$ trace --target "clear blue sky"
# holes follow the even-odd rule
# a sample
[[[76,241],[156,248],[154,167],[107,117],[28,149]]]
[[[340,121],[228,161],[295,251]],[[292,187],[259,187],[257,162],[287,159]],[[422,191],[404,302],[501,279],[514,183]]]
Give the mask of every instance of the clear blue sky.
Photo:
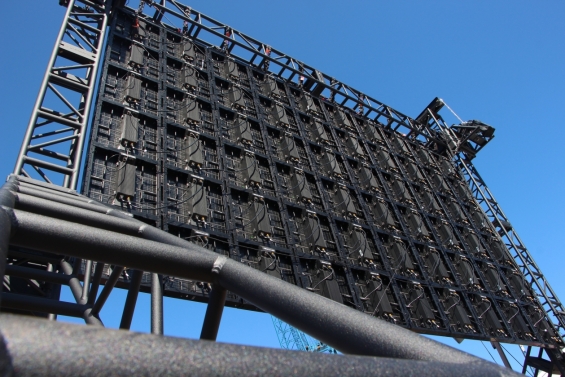
[[[478,119],[496,128],[496,138],[476,157],[475,164],[558,295],[565,300],[565,281],[562,277],[565,260],[562,237],[565,208],[562,198],[565,179],[564,117],[565,101],[565,2],[552,0],[542,2],[440,1],[296,1],[275,2],[248,0],[243,2],[198,0],[187,3],[196,9],[228,24],[360,90],[414,118],[436,96],[443,98],[463,119]],[[21,1],[3,2],[4,21],[0,24],[0,110],[3,135],[0,139],[0,176],[11,172],[64,11],[57,1]],[[269,316],[228,309],[220,331],[220,340],[267,346],[278,346]],[[165,333],[193,337],[198,337],[204,306],[188,303],[173,303],[168,299],[164,307],[187,308],[181,313],[169,313],[165,319]],[[118,326],[120,311],[109,308],[101,314],[108,325]],[[465,340],[462,348],[489,358],[482,346]],[[136,330],[148,331],[149,318],[139,314],[133,323]],[[148,300],[143,296],[139,304],[148,309]]]

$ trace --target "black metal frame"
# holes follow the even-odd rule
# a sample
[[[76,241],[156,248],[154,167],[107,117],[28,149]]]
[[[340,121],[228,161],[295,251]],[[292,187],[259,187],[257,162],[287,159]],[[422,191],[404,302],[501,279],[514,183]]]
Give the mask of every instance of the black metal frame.
[[[530,357],[531,346],[544,347],[554,364],[564,373],[562,354],[564,322],[562,306],[469,160],[494,136],[492,127],[473,120],[448,128],[438,114],[444,103],[437,98],[414,120],[325,74],[176,1],[148,2],[156,11],[152,19],[133,9],[111,10],[87,0],[76,0],[83,8],[71,1],[60,35],[74,31],[96,41],[87,65],[53,68],[55,55],[85,60],[84,54],[64,46],[54,51],[15,171],[27,176],[22,164],[30,164],[49,182],[41,167],[65,175],[63,186],[75,188],[89,107],[108,15],[115,16],[110,30],[83,190],[92,196],[92,178],[96,176],[96,157],[118,158],[118,167],[106,183],[113,186],[134,170],[141,171],[135,178],[153,187],[151,208],[110,191],[103,196],[138,219],[193,241],[231,258],[259,266],[261,259],[274,261],[278,277],[318,293],[366,312],[366,301],[375,291],[364,278],[377,276],[384,297],[398,307],[385,315],[379,307],[382,299],[368,312],[418,332],[463,338],[485,339],[529,345],[530,365],[547,369],[542,360]],[[15,283],[4,296],[4,306],[22,313],[44,312],[53,320],[57,313],[83,317],[89,324],[100,324],[97,314],[114,285],[129,289],[120,328],[129,329],[139,291],[151,291],[152,333],[162,334],[162,294],[183,297],[183,283],[191,283],[198,300],[210,302],[201,338],[214,340],[224,304],[255,310],[266,310],[231,289],[187,279],[170,281],[171,276],[131,269],[130,276],[120,267],[111,268],[88,259],[60,260],[33,256],[20,266],[9,265],[7,271]],[[66,69],[86,69],[88,85],[77,89],[84,94],[78,111],[55,90],[56,94],[72,112],[62,117],[47,116],[46,121],[76,128],[74,136],[56,140],[58,133],[72,130],[65,128],[36,137],[50,137],[45,146],[70,142],[69,156],[37,147],[25,149],[34,137],[37,116],[46,113],[40,104],[51,79],[72,91],[78,87],[56,77]],[[209,229],[184,219],[168,220],[166,210],[192,203],[190,199],[206,190],[215,201],[220,220]],[[191,135],[203,156],[204,170],[170,163],[163,140],[176,129]],[[122,143],[111,114],[104,146],[97,138],[104,114],[115,112],[123,116],[130,110],[144,134],[140,142]],[[60,216],[80,216],[60,213],[56,206],[26,196],[26,191],[47,200],[68,201],[29,187],[23,187],[19,204]],[[313,204],[306,204],[289,194],[289,181],[294,167],[299,167],[312,195]],[[297,218],[325,237],[323,253],[306,250],[298,233]],[[144,51],[133,65],[111,58],[116,40]],[[178,95],[201,107],[199,120],[185,123],[177,121],[183,105],[170,99]],[[166,195],[168,177],[199,187],[189,195],[186,187],[176,202]],[[68,284],[78,304],[55,303],[60,283]],[[182,61],[174,47],[188,41],[194,42],[193,62]],[[191,90],[178,86],[179,66],[181,75],[188,68],[198,76]],[[25,157],[28,151],[67,162],[67,169]],[[387,206],[386,225],[372,215],[377,194]],[[454,326],[453,306],[471,319],[467,328]],[[135,18],[142,23],[144,38],[137,38],[127,31]],[[166,24],[171,16],[188,24],[183,33]],[[144,98],[122,100],[132,86],[138,85]],[[77,11],[83,9],[86,19],[100,20],[96,30],[80,21]],[[124,82],[113,87],[113,98],[104,98],[109,81],[121,78]],[[517,292],[510,275],[518,268],[523,284]],[[243,118],[247,134],[238,140],[233,133]],[[461,265],[469,265],[474,284],[465,283]],[[349,256],[357,247],[366,258],[355,263]],[[256,175],[243,178],[240,172],[251,165]],[[452,244],[446,245],[444,223],[450,230]],[[99,300],[95,300],[101,281],[107,281]],[[306,95],[313,101],[307,110],[301,102]],[[233,152],[240,156],[249,155],[249,161],[230,157]],[[473,191],[459,187],[466,178]],[[12,250],[12,255],[21,258],[26,252]],[[266,79],[276,86],[265,92]],[[495,245],[503,240],[506,244],[501,252]],[[260,218],[269,218],[270,225],[260,224]],[[177,111],[176,121],[166,118]],[[114,7],[121,8],[124,2],[116,1]],[[269,265],[258,269],[269,273]],[[231,72],[223,71],[230,61]]]
[[[344,369],[343,365],[358,365],[363,374],[385,371],[391,375],[402,375],[408,371],[429,375],[457,373],[461,375],[516,375],[511,371],[440,344],[382,320],[378,320],[229,259],[140,222],[123,213],[80,196],[40,182],[13,176],[0,190],[1,260],[25,254],[37,260],[59,261],[61,265],[86,259],[114,266],[116,271],[126,264],[137,270],[213,283],[213,292],[202,330],[202,339],[213,339],[218,327],[226,289],[239,295],[265,311],[345,353],[355,355],[378,356],[383,358],[368,358],[316,355],[245,347],[247,356],[240,358],[243,347],[181,340],[154,335],[141,336],[97,328],[87,328],[2,314],[0,329],[2,336],[2,366],[6,372],[12,368],[16,376],[41,372],[62,375],[99,375],[109,373],[120,375],[130,373],[140,355],[147,355],[138,370],[140,375],[151,375],[156,369],[168,374],[184,374],[187,368],[200,368],[206,375],[222,365],[228,376],[244,368],[260,375],[272,375],[275,368],[286,375],[288,365],[301,365],[302,370],[311,371],[321,368],[329,375],[360,375],[358,368]],[[102,324],[92,308],[101,306],[96,301],[84,304],[78,299],[76,304],[63,303],[56,300],[27,300],[26,296],[4,292],[0,298],[3,309],[29,309],[81,317],[94,325]],[[73,277],[68,278],[64,267],[61,272],[39,272],[42,279],[72,285]],[[135,300],[127,301],[124,310],[124,317],[135,308]],[[92,281],[92,286],[82,286],[86,296],[100,281]],[[225,354],[235,355],[239,361],[226,364]],[[87,359],[97,367],[93,369],[77,365]],[[208,361],[197,366],[191,360],[205,356]],[[161,320],[152,315],[152,328],[158,328]],[[14,274],[14,270],[2,269],[2,278],[5,272]],[[133,283],[129,292],[135,292],[137,284]],[[104,289],[112,290],[109,280]],[[395,362],[387,358],[403,359]],[[338,364],[342,367],[328,368]]]
[[[333,79],[334,101],[322,96],[329,87],[308,77],[302,86],[292,70],[293,59],[281,64],[283,54],[271,49],[271,65],[240,57],[247,51],[268,58],[236,38],[251,39],[235,30],[226,49],[211,44],[225,26],[193,10],[180,18],[192,25],[183,33],[162,22],[178,14],[152,3],[160,11],[152,18],[128,8],[116,13],[110,30],[83,184],[83,194],[129,212],[140,220],[223,253],[228,257],[260,268],[260,257],[271,255],[286,262],[289,274],[280,277],[306,289],[317,289],[325,296],[422,333],[533,345],[559,346],[560,339],[543,338],[526,311],[540,304],[510,290],[507,276],[516,266],[508,255],[496,256],[492,247],[502,241],[492,228],[479,225],[489,221],[469,192],[460,190],[458,185],[467,183],[451,160],[459,152],[473,157],[493,136],[491,127],[471,121],[454,131],[446,128],[438,112],[444,104],[437,98],[411,124],[422,124],[429,139],[412,130],[399,128],[398,112],[388,108],[372,119],[369,103],[357,114],[358,105],[339,100],[340,90],[345,97],[352,89]],[[194,202],[187,183],[192,180],[202,180],[201,189],[216,193],[217,208],[208,203],[208,217],[221,216],[220,221],[193,222],[181,212]],[[122,102],[125,94],[117,90],[128,82],[127,76],[140,78],[151,89],[155,104]],[[190,282],[179,289],[183,281],[174,281],[163,290],[165,295],[207,302],[211,287]],[[364,283],[371,275],[386,282],[386,300],[392,302],[392,312],[384,314],[367,305],[367,297],[375,292]],[[119,199],[120,172],[130,164],[137,167],[135,195],[130,199]],[[297,235],[309,215],[326,240],[326,254],[307,247],[312,235]],[[299,200],[291,188],[300,184],[291,181],[295,166],[300,168],[312,194],[312,205]],[[127,111],[134,113],[140,135],[134,144],[120,137]],[[455,327],[446,299],[458,296],[457,309],[471,318],[468,327]],[[388,227],[374,216],[375,195],[384,200],[396,224]],[[246,229],[259,230],[253,222],[263,211],[269,215],[271,237],[258,237]],[[318,280],[320,261],[328,262],[335,273],[333,288]],[[128,48],[141,48],[146,60],[139,68],[128,66]],[[513,327],[514,313],[503,312],[518,304],[519,316],[531,335],[520,334]],[[254,306],[231,291],[227,296],[226,305],[256,310]],[[184,122],[179,112],[200,105],[201,119]],[[426,250],[433,250],[446,275],[441,278],[427,259]],[[202,168],[190,167],[188,151],[197,144]],[[459,263],[468,263],[477,283],[464,283]],[[249,170],[259,170],[256,178],[242,177],[244,154],[250,153]],[[481,300],[488,302],[496,325],[484,323]],[[197,89],[186,89],[183,74],[199,75]],[[236,90],[249,98],[245,104],[229,103],[230,93]],[[350,258],[359,241],[370,262]],[[506,290],[495,290],[487,274],[493,269]],[[193,57],[188,61],[181,56],[184,43],[193,43]],[[400,259],[390,250],[397,239],[406,250]],[[240,140],[234,132],[242,121],[250,132]],[[441,228],[445,224],[451,229],[453,242],[447,244]],[[334,210],[347,200],[346,210],[355,212],[355,217]],[[437,208],[430,208],[422,195],[427,189]],[[411,260],[414,272],[402,270],[403,257]],[[139,288],[147,292],[152,289],[148,275]],[[171,199],[169,182],[176,180],[176,197]],[[414,223],[419,221],[426,234],[414,231]],[[468,238],[474,238],[481,252],[475,252]],[[259,212],[251,210],[255,199],[261,202]],[[155,199],[147,205],[142,198],[148,194]],[[280,126],[280,115],[286,115],[287,126]],[[306,96],[313,101],[307,109],[303,103]],[[141,28],[131,28],[137,17]],[[150,140],[140,132],[148,129]],[[279,63],[283,72],[273,72]],[[169,211],[180,213],[172,219]],[[424,313],[428,321],[419,318]]]

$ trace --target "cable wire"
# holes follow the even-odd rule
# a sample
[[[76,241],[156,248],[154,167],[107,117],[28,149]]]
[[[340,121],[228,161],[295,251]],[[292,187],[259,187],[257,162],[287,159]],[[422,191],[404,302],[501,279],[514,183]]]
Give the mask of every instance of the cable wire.
[[[312,230],[311,234],[305,238],[304,238],[303,242],[306,242],[317,230],[321,228],[321,226],[319,218],[316,216],[314,216],[317,222],[317,226],[316,228]],[[318,240],[313,240],[316,241]]]
[[[170,204],[165,206],[160,207],[150,208],[148,207],[144,208],[141,206],[136,206],[135,204],[131,203],[128,202],[128,204],[135,208],[139,208],[141,210],[152,210],[150,211],[157,210],[167,208],[171,205]],[[177,206],[186,202],[194,197],[200,192],[204,189],[204,185],[200,185],[200,188],[191,196],[185,199],[178,202],[173,205]],[[183,197],[185,196],[188,191],[189,186],[183,195]]]
[[[456,296],[458,300],[452,304],[449,308],[447,308],[445,312],[446,314],[450,314],[449,311],[452,308],[457,305],[461,302],[461,298],[458,294],[455,294],[451,296]]]
[[[278,149],[281,153],[282,152],[286,150],[288,151],[292,150],[291,147],[294,149],[298,149],[296,148],[296,144],[293,136],[288,136],[291,140],[292,138],[292,142],[291,146],[290,143],[287,147]],[[279,142],[279,146],[282,142],[282,137]]]
[[[372,292],[367,293],[367,295],[363,297],[360,298],[363,300],[368,299],[369,296],[373,293],[377,291],[381,288],[382,288],[383,284],[384,284],[381,279],[379,279],[380,283],[381,284],[371,291]]]
[[[484,314],[485,314],[489,311],[492,306],[492,302],[489,300],[486,301],[490,304],[489,305],[481,314],[481,315],[478,316],[479,319],[482,318]]]
[[[361,240],[358,242],[359,246],[363,246],[359,248],[360,253],[362,250],[362,256],[364,255],[364,251],[366,250],[367,243],[367,239],[365,231],[361,228],[361,230],[360,230],[363,234],[363,240]],[[355,252],[355,248],[356,250],[358,248],[357,244],[350,248],[352,250],[346,255],[348,256]],[[354,230],[352,230],[349,235],[350,235],[350,237]]]
[[[241,123],[245,123],[245,129],[242,131],[245,132],[249,127],[249,122],[244,121],[244,122],[237,122],[237,124],[235,125],[230,127],[226,127],[222,128],[222,131],[228,131],[236,128],[241,126],[243,124]],[[238,117],[238,119],[246,119],[244,118]],[[227,123],[227,118],[226,121]]]
[[[483,341],[480,341],[483,346],[487,352],[491,357],[494,363],[498,364],[497,362],[490,352],[486,346],[485,346]]]
[[[272,262],[262,270],[261,270],[262,272],[268,270],[274,263],[275,265],[275,271],[277,268],[276,261],[277,263],[276,255],[274,259],[273,257],[273,262]]]
[[[197,137],[196,137],[194,141],[187,146],[179,149],[175,149],[171,151],[151,151],[151,153],[160,154],[172,153],[177,152],[183,151],[190,148],[191,147],[195,144],[201,140]],[[144,151],[142,152],[147,152],[146,150],[138,148],[132,148],[133,150]],[[201,170],[203,169],[198,169]]]
[[[334,271],[335,270],[331,269],[331,273],[323,279],[321,280],[312,287],[309,289],[313,290],[320,284],[324,281],[328,279],[334,275]]]
[[[500,345],[506,353],[510,355],[517,363],[520,367],[523,367],[523,364],[518,361],[511,352],[510,352],[500,343],[499,343]],[[531,376],[531,372],[529,372],[530,374]]]
[[[375,310],[373,311],[372,316],[375,316],[376,312],[377,312],[381,302],[384,297],[385,297],[386,293],[390,286],[393,280],[391,276],[389,279],[389,282],[385,288],[384,291],[385,294],[380,298],[376,306],[375,305]],[[400,267],[407,255],[406,254],[403,254],[397,266],[391,270],[395,273],[399,273],[397,271],[399,267]]]
[[[520,310],[518,306],[516,306],[516,310],[514,314],[508,319],[507,323],[509,323],[510,324],[513,318],[517,316]]]
[[[293,190],[301,185],[306,182],[306,177],[307,176],[303,175],[304,179],[303,177],[302,181],[298,182],[297,185],[293,186],[294,187],[287,188],[287,191]]]
[[[541,322],[541,321],[544,317],[543,311],[540,311],[540,318],[535,322],[533,326],[536,327],[537,327],[538,323]]]
[[[425,292],[423,288],[423,287],[420,286],[419,289],[421,293],[420,295],[413,300],[408,304],[407,303],[406,307],[410,308],[412,304],[416,301],[417,301],[423,296]]]
[[[239,172],[247,170],[255,166],[257,159],[255,158],[253,158],[253,164],[250,166],[249,167],[237,170],[234,169],[230,171],[230,170],[227,171],[232,172]]]
[[[439,253],[437,253],[437,257],[438,257],[432,269],[430,274],[433,275],[435,275],[435,272],[436,270],[439,266],[441,262],[441,258]]]
[[[461,123],[465,123],[450,107],[443,99],[440,99],[441,101],[448,109]]]
[[[244,228],[249,225],[256,219],[260,216],[259,215],[263,213],[264,215],[266,212],[266,205],[264,202],[262,207],[261,205],[261,207],[262,211],[257,211],[257,214],[252,218],[251,218],[247,224],[244,224],[243,219],[242,217],[242,221],[241,228]],[[250,208],[253,203],[253,201],[252,201],[250,206],[247,208]],[[241,229],[236,227],[234,230]]]

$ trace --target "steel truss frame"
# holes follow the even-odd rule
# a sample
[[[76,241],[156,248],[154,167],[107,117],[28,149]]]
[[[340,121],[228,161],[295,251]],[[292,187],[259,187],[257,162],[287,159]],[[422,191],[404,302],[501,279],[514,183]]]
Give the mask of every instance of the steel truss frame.
[[[374,118],[378,121],[374,123],[377,124],[384,129],[392,129],[399,132],[404,130],[408,135],[407,139],[417,139],[420,145],[424,144],[428,148],[437,152],[443,151],[444,154],[452,155],[453,153],[452,149],[462,147],[467,140],[472,141],[477,134],[475,129],[472,130],[474,122],[472,124],[463,126],[468,128],[469,131],[466,136],[463,135],[462,140],[456,143],[458,135],[443,124],[441,117],[436,113],[444,104],[436,98],[424,112],[423,114],[416,119],[415,123],[424,125],[423,128],[424,128],[430,131],[424,134],[437,136],[434,138],[426,138],[417,132],[412,130],[408,130],[400,128],[402,125],[396,121],[392,113],[381,113]],[[244,62],[246,63],[247,68],[261,73],[261,67],[264,71],[264,62],[257,64],[251,63],[251,67],[249,66],[249,62],[252,58],[248,60],[241,58],[242,52],[245,53],[245,49],[240,48],[241,46],[233,44],[233,38],[242,38],[239,32],[235,31],[232,35],[226,49],[228,51],[222,51],[218,46],[223,40],[224,35],[216,31],[228,26],[214,26],[208,23],[214,21],[201,21],[209,19],[207,17],[192,10],[188,16],[189,18],[194,17],[198,21],[198,25],[205,24],[205,28],[200,31],[190,27],[185,35],[187,40],[196,41],[195,37],[197,37],[199,47],[203,45],[211,48],[206,49],[205,56],[202,61],[207,64],[207,68],[202,70],[210,77],[210,97],[206,101],[217,105],[219,96],[216,90],[212,90],[213,80],[212,78],[217,76],[213,69],[214,61],[211,56],[212,54],[221,55],[229,51],[228,59],[234,59],[238,64]],[[167,25],[163,25],[161,21],[165,19],[170,22],[168,15],[170,15],[156,4],[152,4],[158,9],[153,18],[142,15],[138,17],[143,18],[147,21],[147,25],[151,24],[160,28],[162,34],[164,30],[166,34],[175,34],[180,38],[182,38],[177,30]],[[323,86],[320,81],[317,84],[312,80],[308,86],[308,80],[304,85],[304,89],[310,93],[314,93],[318,90],[316,85],[320,85],[319,93],[330,96],[332,95],[331,91],[335,87],[336,79],[326,78],[333,82],[334,86],[328,85]],[[95,156],[95,151],[100,149],[105,150],[116,156],[120,154],[120,150],[115,148],[109,148],[96,142],[93,137],[91,141],[91,153],[89,155]],[[285,76],[284,72],[276,76],[282,79],[281,81],[286,81],[291,84],[287,88],[299,88],[295,81],[290,75]],[[158,216],[154,219],[149,217],[145,217],[140,213],[136,213],[136,216],[143,217],[148,221],[156,221],[158,226],[159,226],[166,230],[167,225],[164,220],[159,220]],[[164,57],[167,53],[163,47],[154,46],[153,48],[149,47],[144,51],[148,54],[159,51],[159,57],[162,53]],[[89,185],[87,180],[93,167],[93,165],[89,159],[89,162],[85,176],[84,192],[88,192]],[[160,159],[150,158],[141,153],[135,156],[138,160],[149,164],[154,162],[149,160],[158,160]],[[163,163],[158,163],[156,168],[157,176],[161,177],[165,177],[168,171],[162,167]],[[107,101],[100,98],[97,110],[99,113],[101,108],[104,104],[101,102],[106,102],[116,106],[125,107],[117,101]],[[104,63],[108,64],[107,68],[120,69],[125,71],[122,63],[118,64],[109,60]],[[157,208],[164,208],[168,206],[167,198],[162,198],[157,200]],[[161,87],[167,87],[169,84],[165,82],[163,78],[159,81],[154,78],[148,77],[148,82],[160,82]],[[475,155],[485,143],[473,145],[469,151]],[[217,136],[218,153],[221,158],[225,157],[220,154],[223,150],[221,138]],[[257,85],[249,75],[251,83],[251,91],[255,93]],[[269,74],[272,70],[272,68],[277,66],[276,60],[273,60],[269,66]],[[300,129],[295,132],[298,137],[304,137],[304,130]],[[119,38],[125,40],[127,37],[122,29],[120,32]],[[160,59],[161,69],[162,73],[166,67],[164,65],[164,59]],[[149,282],[147,279],[141,287],[141,289],[147,289]],[[263,119],[261,113],[259,116],[255,116],[255,120],[259,123]],[[349,102],[344,105],[349,107],[350,109],[354,109],[357,107]],[[290,95],[285,93],[291,101],[290,107],[296,107]],[[165,122],[161,119],[158,128],[164,128]],[[160,35],[161,43],[169,43],[164,40],[165,35]],[[205,39],[203,42],[201,38],[206,37],[208,31],[210,31],[207,43]],[[106,79],[106,70],[101,79],[104,83]],[[408,233],[405,223],[402,228],[407,235]],[[230,245],[236,245],[236,242],[230,238]],[[228,297],[228,304],[234,305],[235,300],[230,301]],[[259,107],[258,103],[259,99],[255,98],[255,106]],[[158,150],[154,153],[158,155],[165,152]],[[270,143],[267,139],[265,134],[264,136],[266,145]],[[230,189],[229,182],[226,187],[224,183],[224,188],[228,190]],[[166,99],[164,95],[160,94],[161,101]],[[97,131],[97,125],[95,125],[93,136]],[[339,99],[339,94],[336,89],[336,99]],[[188,13],[187,8],[184,8],[183,14]],[[275,56],[272,51],[268,58]],[[214,130],[218,133],[222,131],[218,128]],[[378,178],[382,181],[381,173],[376,173],[381,178]],[[493,136],[491,135],[487,137],[486,142]],[[200,27],[193,23],[192,26],[197,28]],[[479,313],[474,313],[475,317],[479,316]],[[170,42],[174,44],[181,44],[178,42]],[[224,105],[223,107],[225,111],[228,107]],[[163,112],[164,107],[161,107],[161,111],[156,112]],[[141,77],[145,76],[141,73],[138,73]],[[328,208],[332,208],[332,204],[326,207]],[[362,113],[365,115],[370,114],[367,112]],[[387,148],[393,149],[389,144]],[[408,155],[414,155],[411,151]],[[326,89],[329,94],[323,91]],[[215,44],[213,38],[217,38],[216,39]],[[97,118],[101,115],[97,113]],[[345,155],[348,153],[341,151]],[[408,147],[408,149],[415,148],[413,147]],[[174,84],[169,86],[173,88]],[[218,115],[214,113],[213,117]],[[476,229],[474,230],[478,232],[480,230]],[[170,292],[165,292],[166,294],[170,294]],[[251,308],[248,304],[246,307]],[[220,119],[212,119],[216,121]],[[262,133],[266,133],[264,129]],[[233,140],[229,142],[233,144]],[[312,156],[310,156],[310,160],[312,160]],[[164,164],[168,164],[165,160]],[[396,216],[400,216],[397,212]],[[394,284],[392,287],[396,289]],[[244,306],[247,303],[243,302]],[[129,13],[133,14],[133,11]],[[247,38],[244,35],[243,38]],[[236,55],[237,52],[240,55]],[[427,184],[431,186],[429,182]],[[237,301],[235,305],[238,305]],[[471,306],[471,312],[473,309]],[[164,223],[159,223],[160,221]]]
[[[94,82],[99,64],[102,45],[110,12],[104,6],[85,0],[71,0],[69,4],[67,13],[48,66],[16,166],[15,173],[29,177],[23,166],[30,165],[46,182],[55,182],[51,174],[62,175],[62,186],[74,189],[77,183],[79,166],[94,87]],[[260,67],[268,61],[272,72],[274,67],[280,67],[275,77],[293,83],[300,74],[306,77],[305,87],[313,93],[329,97],[341,104],[379,121],[386,120],[385,126],[429,145],[436,144],[449,147],[445,124],[436,129],[435,123],[443,123],[441,119],[413,119],[315,69],[232,28],[226,50],[238,59]],[[490,193],[468,160],[462,171],[479,189],[473,192],[487,214],[494,222],[497,231],[506,242],[522,271],[534,286],[542,305],[559,329],[559,335],[563,339],[563,307]],[[189,23],[188,36],[202,40],[210,39],[210,45],[227,38],[225,34],[219,31],[230,27],[175,1],[170,0],[175,9],[167,7],[164,0],[160,4],[150,3],[156,10],[153,20],[159,22],[169,15]],[[93,305],[92,295],[88,291],[90,272],[94,266],[94,262],[86,262],[85,283],[82,287],[76,275],[80,268],[77,262],[74,266],[63,260],[59,267],[67,276],[57,278],[56,283],[68,283],[77,301],[77,306],[59,305],[58,309],[46,312],[81,316],[91,323],[97,323],[96,315],[92,315],[92,309],[101,309]],[[151,274],[152,296],[156,298],[152,306],[152,332],[157,333],[162,332],[162,324],[159,320],[162,307],[159,300],[160,278],[159,274]],[[124,311],[121,327],[128,329],[142,277],[139,272],[132,277],[128,299],[128,310]],[[23,309],[52,304],[36,299],[32,301],[8,296],[5,300]],[[62,101],[62,107],[50,111],[46,95],[49,91]],[[226,293],[219,289],[213,291],[212,307],[223,299]],[[58,57],[77,63],[64,66],[55,66]],[[549,354],[553,361],[561,356],[558,351]],[[76,106],[71,99],[77,94],[81,97]],[[54,126],[53,130],[41,133],[47,125]],[[102,268],[97,268],[94,276],[102,276]],[[207,317],[207,321],[218,322],[218,317]],[[27,274],[23,272],[10,267],[13,273]],[[203,338],[214,336],[203,331]],[[56,148],[67,148],[69,153],[63,152]],[[91,292],[99,288],[93,282]],[[42,140],[39,144],[32,145],[33,140]],[[77,37],[89,47],[82,46]],[[118,280],[119,273],[111,275]],[[32,274],[28,278],[39,277]],[[84,75],[72,75],[79,72]],[[50,259],[47,268],[52,264]]]
[[[457,161],[469,184],[476,198],[491,221],[497,233],[503,237],[508,248],[511,252],[521,271],[535,289],[537,296],[546,312],[551,316],[552,323],[559,331],[561,337],[565,337],[565,308],[557,296],[547,280],[504,213],[498,203],[472,163],[463,159],[459,156]]]
[[[337,352],[321,342],[318,342],[309,337],[304,333],[299,331],[295,328],[275,317],[272,317],[273,324],[277,333],[279,343],[283,349],[313,352],[321,352],[334,353]]]
[[[556,330],[561,339],[565,339],[565,307],[561,302],[513,227],[484,181],[472,163],[464,158],[460,153],[455,158],[461,171],[469,184],[474,196],[490,220],[494,230],[501,236],[523,275],[534,290],[537,299],[540,303],[548,317],[549,322]],[[565,374],[565,368],[563,355],[559,350],[544,349],[558,368],[560,373]],[[524,372],[529,364],[539,368],[539,364],[530,356],[531,346],[529,346],[524,366]],[[541,359],[541,350],[537,359]]]
[[[217,372],[219,367],[228,375],[251,372],[255,375],[286,375],[291,365],[309,373],[353,376],[385,373],[399,376],[411,373],[427,376],[446,374],[494,376],[518,375],[509,370],[453,349],[381,320],[376,319],[275,278],[147,225],[121,212],[59,187],[12,175],[0,191],[0,261],[0,277],[4,278],[4,274],[39,278],[58,283],[67,283],[78,295],[76,305],[47,299],[33,299],[13,293],[2,293],[1,301],[2,308],[27,309],[81,317],[96,327],[84,327],[2,314],[1,327],[0,368],[4,375],[29,375],[40,371],[63,376],[80,375],[152,375],[157,371],[171,375],[180,375]],[[221,318],[226,289],[234,292],[263,310],[333,347],[347,354],[378,357],[346,357],[272,350],[192,341],[156,336],[162,323],[162,311],[152,310],[152,335],[137,335],[102,329],[98,312],[116,281],[109,278],[99,298],[95,299],[100,283],[99,276],[81,286],[70,266],[83,258],[112,266],[115,272],[126,264],[137,270],[203,281],[212,284],[213,289],[202,329],[201,339],[215,340]],[[4,266],[5,259],[27,255],[33,258],[60,262],[60,272]],[[135,300],[128,295],[122,320],[135,310]],[[163,298],[157,288],[152,293],[152,307]],[[136,294],[136,284],[132,284],[129,294]],[[96,368],[85,367],[84,360],[88,360]],[[193,362],[205,357],[206,363]],[[159,279],[154,279],[152,284],[159,285]]]
[[[102,54],[109,15],[108,7],[93,1],[83,0],[70,0],[67,5],[67,10],[51,56],[35,103],[14,170],[15,174],[29,177],[32,175],[39,176],[47,182],[55,182],[64,187],[75,189],[78,181],[79,170],[99,64]],[[27,166],[33,170],[27,171]]]
[[[315,96],[324,96],[328,98],[332,98],[339,104],[360,112],[360,115],[376,120],[385,120],[385,125],[389,128],[405,134],[410,138],[419,140],[425,143],[429,142],[444,143],[443,139],[436,131],[366,94],[276,49],[246,34],[189,7],[176,0],[153,2],[146,1],[147,5],[154,7],[156,11],[152,21],[163,24],[163,17],[165,21],[172,22],[168,15],[183,22],[188,22],[189,28],[186,36],[192,39],[197,39],[212,46],[220,46],[224,41],[228,42],[226,50],[229,54],[250,65],[260,67],[273,73],[276,78],[289,82],[298,83],[300,75],[305,77],[304,87]],[[226,38],[225,30],[231,30],[231,36]]]
[[[97,74],[112,1],[101,3],[84,0],[72,0],[67,3],[68,8],[43,80],[14,170],[15,174],[31,177],[24,167],[29,165],[47,182],[58,182],[52,175],[62,178],[62,187],[76,188],[79,174],[79,166],[84,146],[86,129]],[[203,40],[219,37],[223,39],[224,35],[216,30],[233,29],[228,50],[241,56],[252,54],[247,61],[251,65],[259,57],[261,67],[267,61],[280,68],[276,76],[291,82],[296,76],[304,75],[307,79],[305,85],[316,93],[334,97],[341,105],[350,107],[355,110],[360,108],[363,115],[368,117],[373,113],[375,121],[382,117],[387,120],[387,127],[405,133],[410,137],[425,141],[443,142],[435,132],[424,125],[371,97],[247,35],[192,9],[177,1],[171,0],[174,9],[168,8],[166,1],[148,3],[156,9],[153,19],[159,22],[168,14],[191,24],[188,35]],[[49,92],[60,100],[56,109],[46,108],[54,102],[45,100]],[[56,67],[58,57],[72,63]],[[49,132],[43,132],[46,125],[50,125]],[[31,144],[35,141],[42,141],[38,144]],[[80,100],[74,98],[78,93]],[[61,86],[65,91],[57,90]],[[80,44],[81,39],[86,46]]]
[[[418,118],[439,131],[456,141],[453,149],[447,151],[456,164],[468,184],[475,199],[489,219],[489,226],[501,237],[520,271],[533,289],[537,299],[544,311],[549,322],[556,331],[560,339],[565,340],[565,307],[561,302],[515,230],[495,198],[471,161],[483,145],[474,144],[472,148],[465,148],[464,144],[468,139],[460,140],[453,128],[448,127],[438,113],[445,104],[440,100],[436,98]],[[563,354],[558,350],[550,348],[540,348],[538,357],[531,356],[532,346],[528,346],[522,373],[525,373],[528,367],[532,367],[535,371],[542,370],[548,373],[552,372],[565,374],[565,364]],[[544,349],[552,361],[552,365],[548,365],[542,357]],[[472,120],[470,129],[474,126],[478,128],[486,125]],[[469,134],[475,134],[478,130],[470,130]],[[501,348],[495,347],[500,352]],[[492,136],[486,142],[492,140]]]

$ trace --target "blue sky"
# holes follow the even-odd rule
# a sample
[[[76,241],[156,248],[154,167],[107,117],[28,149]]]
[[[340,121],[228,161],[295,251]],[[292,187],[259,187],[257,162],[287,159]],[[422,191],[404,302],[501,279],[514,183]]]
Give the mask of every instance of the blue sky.
[[[531,2],[449,1],[348,1],[300,1],[270,2],[250,0],[244,1],[190,1],[192,7],[337,78],[414,118],[436,96],[441,97],[463,120],[478,119],[496,128],[495,139],[476,157],[475,164],[538,264],[561,299],[565,299],[565,282],[561,275],[565,264],[562,239],[565,208],[562,198],[564,179],[565,101],[565,3],[558,1]],[[0,25],[2,52],[0,56],[0,110],[3,135],[0,139],[0,175],[6,176],[12,171],[20,145],[64,12],[56,1],[23,1],[3,3],[4,20]],[[279,345],[270,319],[267,315],[228,310],[220,331],[220,340],[268,346]],[[198,337],[205,306],[167,301],[164,306],[179,309],[165,318],[165,329],[168,334]],[[116,327],[119,322],[119,296],[114,306],[102,313],[105,322]],[[465,341],[462,348],[490,359],[481,345]],[[146,332],[149,327],[148,316],[137,315],[134,322],[134,329]],[[141,297],[140,308],[149,308],[148,299]]]

